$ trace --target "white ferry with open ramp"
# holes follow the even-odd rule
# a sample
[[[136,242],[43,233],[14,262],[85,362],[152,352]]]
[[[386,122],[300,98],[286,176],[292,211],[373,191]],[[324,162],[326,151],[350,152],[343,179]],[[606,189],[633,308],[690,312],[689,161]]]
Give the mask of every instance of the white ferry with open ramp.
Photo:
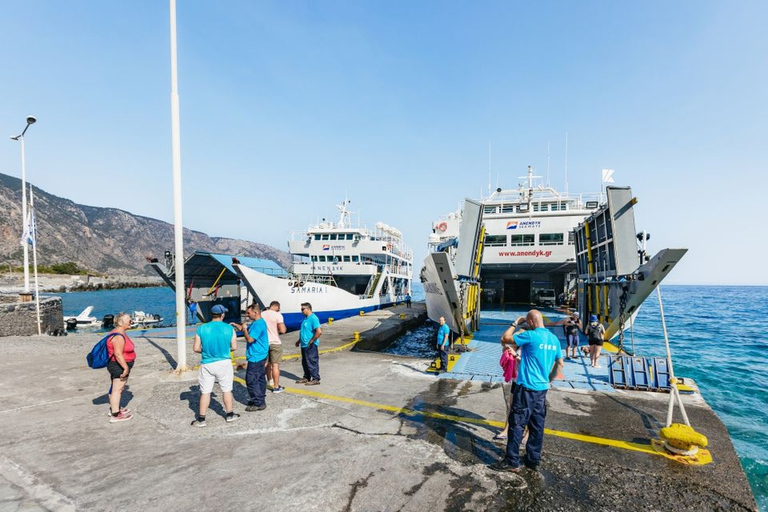
[[[400,230],[379,222],[373,229],[352,225],[348,208],[349,201],[345,200],[338,208],[340,219],[336,222],[321,222],[293,236],[289,243],[289,251],[294,259],[293,267],[287,275],[278,276],[265,273],[256,268],[234,262],[233,266],[249,293],[265,307],[272,301],[279,301],[286,326],[290,329],[298,328],[303,318],[300,307],[302,302],[309,302],[322,323],[331,318],[340,319],[390,306],[403,301],[406,295],[411,293],[412,265],[412,253],[403,241]]]

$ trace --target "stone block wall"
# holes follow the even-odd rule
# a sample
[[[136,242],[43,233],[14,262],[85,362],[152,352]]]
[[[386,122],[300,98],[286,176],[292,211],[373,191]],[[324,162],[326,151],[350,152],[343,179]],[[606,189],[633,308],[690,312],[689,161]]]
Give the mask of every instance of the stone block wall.
[[[0,298],[0,337],[7,336],[29,336],[38,334],[36,307],[34,300],[30,302],[19,302],[19,295],[7,295],[3,294]],[[43,334],[63,327],[63,313],[61,297],[46,297],[40,299],[40,307],[41,329]]]

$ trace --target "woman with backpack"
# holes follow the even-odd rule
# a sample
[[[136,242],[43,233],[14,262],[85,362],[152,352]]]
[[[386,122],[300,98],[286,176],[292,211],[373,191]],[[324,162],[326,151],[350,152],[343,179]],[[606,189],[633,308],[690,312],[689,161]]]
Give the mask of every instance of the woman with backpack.
[[[110,422],[120,422],[132,419],[132,414],[129,409],[120,407],[122,394],[136,358],[135,348],[133,343],[126,333],[131,323],[131,318],[128,313],[122,312],[115,317],[114,322],[115,327],[106,342],[108,355],[107,369],[111,380],[111,385],[109,394],[110,412]]]
[[[605,333],[605,329],[603,325],[599,323],[596,315],[590,315],[590,322],[585,331],[585,335],[587,336],[590,349],[591,362],[591,366],[597,368],[602,368],[599,364],[599,359],[604,340]]]

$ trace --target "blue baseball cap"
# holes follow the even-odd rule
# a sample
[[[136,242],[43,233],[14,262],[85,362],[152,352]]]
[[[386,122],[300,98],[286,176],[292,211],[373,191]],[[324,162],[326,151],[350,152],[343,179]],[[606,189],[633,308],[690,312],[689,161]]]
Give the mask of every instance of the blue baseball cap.
[[[228,310],[222,305],[216,305],[211,308],[211,313],[215,315],[221,315],[225,314]]]
[[[590,322],[594,322],[598,321],[598,319],[596,315],[591,315],[590,318]]]

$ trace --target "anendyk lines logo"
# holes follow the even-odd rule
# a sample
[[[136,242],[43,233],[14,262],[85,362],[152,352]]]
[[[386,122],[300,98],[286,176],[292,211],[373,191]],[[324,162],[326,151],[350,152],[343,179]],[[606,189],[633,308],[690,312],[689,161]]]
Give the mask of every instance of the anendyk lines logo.
[[[525,220],[523,221],[508,221],[506,227],[507,230],[522,229],[537,228],[541,227],[541,220]]]

